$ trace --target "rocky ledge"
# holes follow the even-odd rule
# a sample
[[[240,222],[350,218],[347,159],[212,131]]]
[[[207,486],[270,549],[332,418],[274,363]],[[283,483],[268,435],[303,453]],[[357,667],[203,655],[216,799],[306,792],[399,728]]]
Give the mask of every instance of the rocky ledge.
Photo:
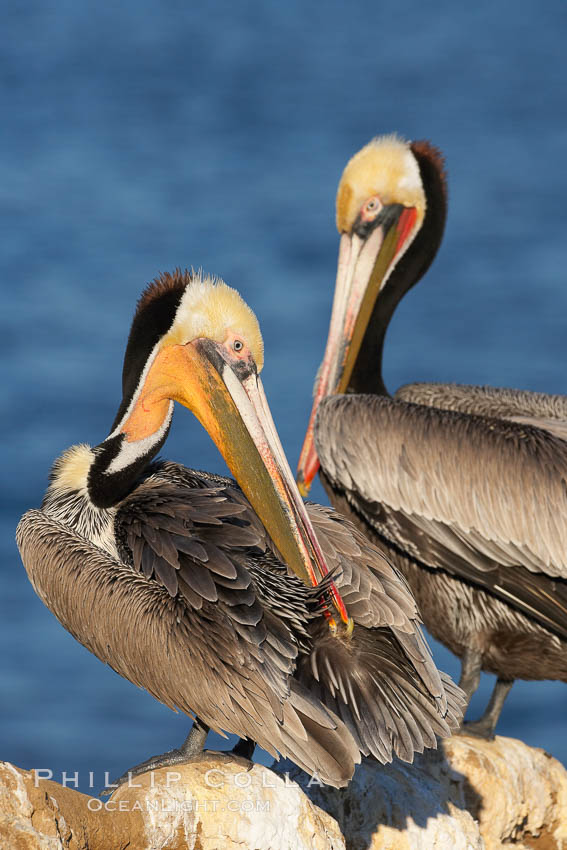
[[[441,751],[424,755],[411,766],[398,762],[386,768],[368,760],[360,766],[348,788],[341,791],[320,786],[288,762],[280,763],[276,772],[229,757],[219,758],[207,753],[199,760],[170,771],[163,770],[137,778],[132,787],[122,786],[109,798],[93,798],[5,763],[0,763],[0,847],[4,850],[190,850],[213,850],[234,848],[256,850],[344,850],[466,849],[531,848],[538,850],[567,849],[567,773],[561,764],[540,749],[529,748],[518,740],[497,737],[492,743],[460,735],[445,742]]]

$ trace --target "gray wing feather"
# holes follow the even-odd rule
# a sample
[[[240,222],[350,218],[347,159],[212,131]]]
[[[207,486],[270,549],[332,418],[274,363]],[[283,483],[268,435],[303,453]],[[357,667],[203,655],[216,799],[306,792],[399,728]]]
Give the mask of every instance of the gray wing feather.
[[[506,388],[455,384],[427,383],[415,383],[401,386],[394,395],[395,399],[447,410],[452,410],[477,415],[494,417],[529,425],[543,429],[563,440],[567,440],[567,396]]]
[[[350,522],[331,508],[308,503],[307,510],[330,569],[338,571],[336,583],[351,615],[359,625],[369,627],[394,626],[404,631],[412,632],[418,616],[416,604],[403,577],[379,550]]]
[[[350,395],[324,401],[316,426],[316,445],[327,479],[344,494],[351,505],[378,533],[430,568],[440,567],[490,591],[564,637],[567,633],[567,525],[564,520],[567,504],[567,445],[551,434],[528,425],[423,406],[382,397]]]
[[[416,520],[424,528],[443,527],[497,563],[523,566],[532,571],[544,573],[551,577],[567,578],[567,524],[564,520],[567,503],[567,444],[542,430],[520,424],[406,403],[382,397],[350,395],[325,400],[316,428],[316,446],[327,476],[348,492],[356,492],[369,504],[377,502]]]

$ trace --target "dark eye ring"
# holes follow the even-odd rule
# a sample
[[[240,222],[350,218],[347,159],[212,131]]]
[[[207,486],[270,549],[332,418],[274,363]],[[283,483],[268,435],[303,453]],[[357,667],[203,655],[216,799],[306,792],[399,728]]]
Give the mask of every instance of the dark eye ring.
[[[244,347],[242,341],[241,341],[237,339],[233,343],[233,350],[236,352],[240,352],[243,348]]]

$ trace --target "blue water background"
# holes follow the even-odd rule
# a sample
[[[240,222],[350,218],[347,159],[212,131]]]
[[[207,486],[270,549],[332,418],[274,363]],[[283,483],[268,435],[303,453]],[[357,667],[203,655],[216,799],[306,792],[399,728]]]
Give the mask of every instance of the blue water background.
[[[51,462],[66,446],[83,440],[96,445],[107,433],[119,401],[121,360],[135,300],[144,284],[161,270],[194,265],[222,277],[240,290],[260,318],[266,344],[265,386],[286,451],[295,466],[310,405],[312,383],[326,337],[337,250],[334,214],[335,187],[347,158],[375,134],[396,130],[411,139],[427,137],[445,151],[450,179],[450,214],[444,243],[432,270],[398,309],[386,342],[385,376],[391,390],[410,380],[463,381],[567,393],[566,165],[567,121],[565,57],[567,6],[559,0],[473,3],[281,2],[136,3],[32,2],[3,4],[2,73],[1,339],[2,343],[0,634],[0,757],[22,766],[80,773],[81,787],[88,791],[88,770],[100,786],[105,769],[113,776],[147,756],[180,743],[188,723],[112,672],[68,635],[34,595],[12,540],[19,515],[40,502]],[[498,731],[543,747],[567,763],[567,686],[562,683],[516,683],[505,707]],[[186,410],[177,411],[166,455],[190,465],[222,471],[224,465],[211,441]],[[459,664],[443,647],[434,646],[439,664],[458,677]],[[473,705],[478,711],[486,702],[493,680],[486,676]],[[325,500],[319,484],[314,498]]]

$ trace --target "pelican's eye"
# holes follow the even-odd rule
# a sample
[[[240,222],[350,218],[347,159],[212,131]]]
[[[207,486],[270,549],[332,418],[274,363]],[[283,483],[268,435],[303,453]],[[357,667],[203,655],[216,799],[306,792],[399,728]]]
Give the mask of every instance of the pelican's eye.
[[[363,219],[368,220],[376,217],[376,216],[381,209],[382,205],[378,196],[373,196],[366,201],[362,208],[362,215]]]
[[[245,340],[240,335],[235,333],[229,329],[226,337],[224,343],[223,343],[229,357],[233,361],[246,361],[251,357],[251,353]]]

